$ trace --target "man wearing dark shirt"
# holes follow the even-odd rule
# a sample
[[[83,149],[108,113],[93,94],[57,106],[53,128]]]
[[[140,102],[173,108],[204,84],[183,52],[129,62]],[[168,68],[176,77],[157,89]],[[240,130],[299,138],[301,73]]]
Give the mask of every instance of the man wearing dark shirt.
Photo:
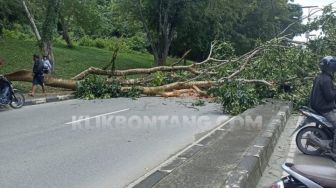
[[[336,102],[335,104],[336,96],[336,91],[335,87],[333,83],[334,78],[334,74],[336,71],[336,57],[328,56],[321,60],[320,65],[321,73],[315,78],[312,91],[310,100],[310,104],[312,108],[323,116],[336,127]],[[336,144],[333,144],[333,150],[336,151]],[[336,136],[334,139],[334,143],[336,143]]]
[[[39,85],[42,87],[43,93],[45,93],[44,81],[43,68],[44,68],[43,63],[38,55],[34,54],[36,55],[33,55],[34,66],[33,67],[33,79],[32,94],[31,92],[30,96],[34,96],[35,94],[36,86]]]
[[[333,83],[334,75],[335,70],[336,72],[336,58],[334,57],[329,56],[322,59],[320,65],[321,73],[315,78],[311,95],[310,104],[311,102],[311,107],[316,111],[321,114],[325,117],[335,125],[336,125],[336,102],[335,104],[336,96],[336,90]]]

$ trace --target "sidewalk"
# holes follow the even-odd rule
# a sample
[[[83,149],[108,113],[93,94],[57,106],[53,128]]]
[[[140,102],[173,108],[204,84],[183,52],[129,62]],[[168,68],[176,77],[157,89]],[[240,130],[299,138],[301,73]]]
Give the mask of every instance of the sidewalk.
[[[319,156],[313,156],[305,155],[299,151],[297,147],[295,138],[297,134],[291,135],[296,128],[299,124],[305,117],[296,114],[289,119],[284,131],[280,138],[276,147],[264,172],[262,177],[259,182],[257,188],[267,188],[273,183],[279,180],[283,177],[289,175],[280,167],[285,163],[293,163],[297,165],[306,165],[306,164],[322,166],[330,167],[331,166],[335,166],[335,162],[328,158]]]
[[[172,162],[161,167],[153,173],[146,177],[136,183],[135,187],[139,188],[142,187],[191,187],[195,188],[208,187],[255,187],[265,168],[272,153],[278,139],[290,115],[292,108],[290,104],[280,103],[269,103],[249,110],[225,124],[219,129],[215,131],[209,136],[201,140],[188,150],[177,157]],[[262,117],[262,121],[258,123],[258,117]],[[248,123],[251,119],[255,121],[250,124]]]

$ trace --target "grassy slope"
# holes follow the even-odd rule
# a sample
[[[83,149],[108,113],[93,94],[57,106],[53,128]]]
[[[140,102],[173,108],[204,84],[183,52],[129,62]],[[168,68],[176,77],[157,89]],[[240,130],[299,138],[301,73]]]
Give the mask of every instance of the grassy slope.
[[[106,50],[86,47],[77,47],[73,49],[68,49],[61,45],[55,45],[54,51],[56,58],[56,75],[65,78],[69,78],[92,66],[97,67],[103,67],[111,60],[112,52]],[[0,40],[0,58],[4,59],[7,64],[0,69],[0,73],[6,73],[21,69],[31,69],[33,63],[32,60],[32,54],[33,54],[39,51],[34,42],[14,40],[15,39],[8,39],[4,40]],[[117,59],[116,63],[117,69],[142,68],[152,67],[153,58],[152,55],[148,54],[134,53],[120,53]]]
[[[54,51],[56,58],[56,69],[55,76],[65,78],[70,78],[92,66],[101,68],[111,61],[112,52],[102,49],[86,47],[76,47],[73,49],[69,49],[60,44],[54,47]],[[33,62],[32,61],[32,55],[38,51],[36,44],[36,42],[24,41],[13,39],[7,39],[5,40],[0,38],[0,59],[4,59],[6,63],[4,66],[0,67],[0,74],[13,72],[22,69],[32,69]],[[119,53],[116,63],[116,68],[119,69],[142,68],[148,68],[152,66],[153,62],[153,57],[151,54],[137,53]],[[30,83],[15,82],[15,87],[29,93],[31,85]],[[176,60],[169,58],[168,63],[174,62]],[[57,90],[49,87],[49,91]]]

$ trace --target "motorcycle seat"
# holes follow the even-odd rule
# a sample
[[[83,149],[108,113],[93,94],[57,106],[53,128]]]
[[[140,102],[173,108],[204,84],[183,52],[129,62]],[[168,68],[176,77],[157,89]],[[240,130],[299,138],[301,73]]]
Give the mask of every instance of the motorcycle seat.
[[[294,165],[292,163],[290,168],[297,173],[304,176],[309,179],[325,188],[336,188],[336,171],[335,167],[331,166],[327,166],[307,165]]]
[[[333,126],[324,116],[312,109],[308,107],[304,106],[300,108],[301,113],[308,117],[310,117],[314,119],[323,124],[324,124],[330,128],[333,128]]]
[[[306,106],[302,106],[301,109],[314,113],[318,115],[319,115],[321,114],[311,108]]]

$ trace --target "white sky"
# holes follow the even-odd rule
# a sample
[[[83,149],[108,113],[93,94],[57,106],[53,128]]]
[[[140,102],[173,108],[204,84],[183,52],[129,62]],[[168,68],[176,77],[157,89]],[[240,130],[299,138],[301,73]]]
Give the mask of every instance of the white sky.
[[[319,6],[321,8],[332,3],[336,2],[336,0],[295,0],[294,2],[295,4],[299,4],[303,6]],[[302,36],[296,37],[296,40],[305,41],[306,39],[304,33]],[[309,9],[305,8],[304,11],[303,16],[307,16],[309,11]],[[314,35],[319,35],[320,33],[320,31],[315,31],[310,34]],[[308,21],[306,20],[302,21],[305,23]],[[311,37],[312,39],[315,37]]]
[[[324,6],[329,4],[335,2],[335,0],[295,0],[294,3],[299,4],[303,6]]]

